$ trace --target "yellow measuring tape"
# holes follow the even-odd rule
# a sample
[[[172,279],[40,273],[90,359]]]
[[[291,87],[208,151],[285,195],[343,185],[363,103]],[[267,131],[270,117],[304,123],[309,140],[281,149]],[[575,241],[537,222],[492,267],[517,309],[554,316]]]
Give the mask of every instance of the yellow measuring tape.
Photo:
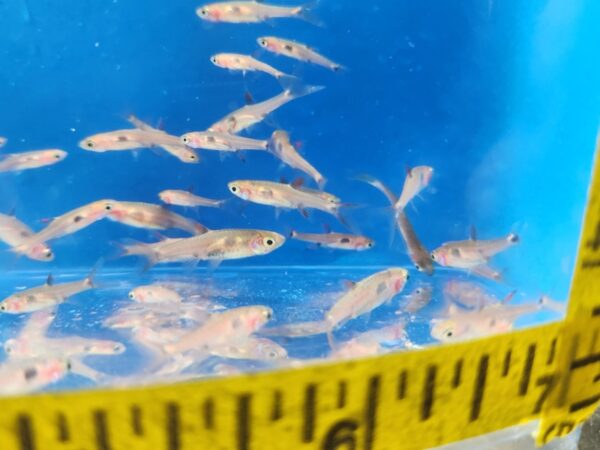
[[[596,163],[566,320],[476,341],[341,363],[317,365],[305,368],[164,386],[117,390],[104,390],[8,398],[0,400],[0,450],[142,450],[238,450],[297,449],[347,450],[424,449],[490,432],[536,418],[542,418],[537,442],[543,443],[569,432],[589,416],[600,401],[600,348],[596,342],[600,334],[600,165]]]

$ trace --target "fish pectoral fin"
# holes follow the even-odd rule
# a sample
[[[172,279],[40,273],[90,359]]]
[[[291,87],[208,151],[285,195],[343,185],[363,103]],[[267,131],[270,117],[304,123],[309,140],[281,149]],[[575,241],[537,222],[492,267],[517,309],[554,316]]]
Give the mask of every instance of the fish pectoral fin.
[[[51,274],[50,273],[47,277],[46,282],[46,286],[52,286],[54,283],[53,275]]]
[[[309,218],[309,214],[307,210],[301,206],[297,208],[299,209],[298,210],[303,217],[307,219]]]
[[[500,282],[504,278],[501,272],[494,269],[487,264],[483,264],[471,268],[470,271],[473,274],[496,281]]]

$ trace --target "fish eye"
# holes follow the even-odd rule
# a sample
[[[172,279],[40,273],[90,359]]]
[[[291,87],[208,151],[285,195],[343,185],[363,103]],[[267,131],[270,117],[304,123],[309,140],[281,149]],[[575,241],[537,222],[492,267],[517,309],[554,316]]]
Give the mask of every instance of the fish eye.
[[[373,248],[373,243],[372,242],[368,242],[367,247],[371,248],[372,246]]]
[[[114,348],[113,346],[113,351],[118,352],[123,351],[124,349],[123,345],[119,343],[120,344],[115,344]]]
[[[235,186],[231,186],[231,188],[230,188],[233,193],[237,192],[238,188]]]
[[[272,312],[270,311],[266,311],[265,314],[265,318],[267,319],[271,319],[272,317]]]
[[[67,361],[66,368],[69,372],[72,368],[72,363],[69,361]]]
[[[133,300],[135,297],[135,296],[131,291],[128,296],[129,296],[129,298]]]
[[[436,257],[434,253],[431,253],[430,258],[431,256],[431,259],[435,261],[436,259]]]
[[[271,358],[275,358],[277,357],[277,353],[275,351],[271,351],[268,353],[268,357]]]
[[[109,211],[112,210],[112,205],[110,204],[106,204],[105,206],[105,210]]]
[[[212,63],[215,64],[217,63],[217,59],[216,56],[213,56],[210,58]]]
[[[259,43],[262,46],[266,46],[267,44],[267,43],[266,39],[261,39],[260,38]]]
[[[54,158],[57,159],[61,159],[61,155],[57,153],[57,154],[54,155]]]
[[[189,158],[191,160],[196,160],[196,155],[190,155]]]
[[[89,140],[87,141],[86,141],[85,145],[89,148],[93,148],[94,146],[94,145],[93,141]]]
[[[45,251],[44,256],[47,258],[51,258],[53,255],[52,251],[48,249],[48,250]]]
[[[208,13],[207,9],[203,8],[200,10],[200,14],[203,16],[206,16]]]
[[[415,264],[415,268],[419,271],[423,270],[422,269],[420,265],[419,264]]]
[[[445,333],[446,338],[450,338],[453,337],[453,332],[450,330],[446,330]]]
[[[3,303],[3,305],[0,305],[0,311],[6,311],[6,307]]]
[[[271,239],[267,239],[266,241],[266,245],[268,246],[272,246],[274,244],[274,240]]]
[[[187,136],[183,136],[182,138],[182,142],[186,144],[189,142],[189,138]]]

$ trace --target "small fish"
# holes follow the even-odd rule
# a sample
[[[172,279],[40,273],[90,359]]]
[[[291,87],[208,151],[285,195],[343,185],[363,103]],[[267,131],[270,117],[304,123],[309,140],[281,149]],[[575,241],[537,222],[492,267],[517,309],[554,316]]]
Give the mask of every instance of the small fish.
[[[319,194],[303,189],[298,188],[292,184],[255,180],[238,180],[228,183],[228,187],[231,192],[238,197],[250,202],[287,209],[295,209],[301,212],[302,215],[307,216],[307,209],[316,209],[331,214],[340,220],[340,209],[345,205],[340,202],[338,198],[327,193]]]
[[[279,18],[299,18],[310,21],[310,10],[309,6],[276,6],[257,1],[225,1],[221,2],[208,4],[197,8],[196,13],[201,19],[212,22],[245,23],[252,23],[263,22],[270,19]]]
[[[121,354],[125,351],[125,347],[122,343],[109,340],[89,339],[73,336],[62,338],[29,339],[27,335],[19,338],[6,341],[3,348],[10,358],[33,358],[53,356],[64,357],[68,357],[94,355],[116,355]]]
[[[177,303],[145,303],[133,305],[136,307],[128,307],[122,308],[113,315],[105,320],[103,324],[106,328],[117,329],[148,327],[176,326],[183,319],[192,321],[198,323],[204,322],[212,309],[208,305]]]
[[[112,209],[116,201],[105,199],[90,203],[75,209],[55,218],[42,230],[30,237],[23,240],[22,244],[15,248],[15,252],[26,253],[31,251],[42,243],[74,233],[104,218]]]
[[[430,285],[427,284],[416,287],[407,297],[407,303],[401,307],[396,314],[407,313],[413,316],[430,303],[432,299],[433,289],[434,288]]]
[[[295,148],[291,143],[288,133],[282,130],[276,130],[272,135],[268,147],[269,152],[278,158],[287,165],[303,172],[310,176],[321,189],[325,186],[326,180],[320,172],[316,169],[297,152]]]
[[[0,172],[18,171],[30,169],[34,169],[55,164],[65,159],[68,155],[65,151],[58,149],[48,149],[46,150],[42,150],[11,154],[0,155]]]
[[[213,64],[221,68],[232,70],[241,71],[245,73],[251,71],[257,71],[266,73],[277,79],[279,79],[290,76],[265,63],[258,60],[248,55],[233,53],[220,53],[212,56],[210,59]]]
[[[502,238],[487,240],[479,240],[473,239],[462,241],[454,241],[445,243],[440,246],[431,253],[431,259],[440,265],[458,268],[469,269],[473,269],[479,266],[485,266],[493,256],[515,245],[519,242],[518,234],[510,233]]]
[[[329,69],[335,72],[339,71],[344,67],[339,64],[331,60],[320,54],[314,49],[304,44],[290,40],[269,36],[257,38],[259,45],[267,50],[276,54],[281,55],[298,60],[315,64]]]
[[[212,355],[224,358],[235,359],[260,360],[263,361],[285,359],[288,355],[286,349],[270,339],[264,338],[259,338],[250,336],[238,341],[232,341],[226,344],[212,348],[210,351]]]
[[[443,287],[444,296],[449,300],[454,302],[460,306],[467,309],[473,309],[478,310],[494,304],[500,303],[501,301],[493,295],[489,293],[479,285],[472,282],[452,279],[446,282]]]
[[[159,193],[159,197],[163,202],[167,204],[188,207],[207,207],[220,208],[226,200],[214,200],[198,196],[188,191],[180,190],[165,190]]]
[[[242,150],[259,150],[266,151],[268,147],[268,140],[260,140],[228,134],[207,131],[205,132],[192,132],[182,135],[180,139],[182,143],[192,148],[197,148],[205,150],[211,150],[227,152],[236,152]]]
[[[266,322],[270,320],[273,314],[271,308],[264,306],[248,306],[231,309],[220,313],[215,313],[202,325],[196,329],[185,334],[176,342],[164,346],[164,350],[169,354],[182,353],[189,350],[200,351],[209,351],[214,348],[218,348],[233,342],[245,339],[263,327]]]
[[[423,189],[429,185],[434,171],[432,167],[426,166],[417,166],[408,169],[403,188],[400,196],[394,205],[394,209],[397,211],[401,211],[409,204],[412,199],[420,193]]]
[[[170,135],[160,129],[154,128],[139,119],[135,115],[130,115],[127,120],[134,126],[140,130],[164,134],[166,139],[170,140],[172,143],[169,144],[165,143],[158,145],[170,154],[174,156],[184,163],[189,163],[194,164],[200,162],[200,159],[196,151],[180,143],[179,137]]]
[[[146,257],[150,265],[168,262],[197,261],[205,260],[219,262],[223,260],[238,259],[267,254],[279,248],[286,241],[283,236],[274,232],[262,230],[232,229],[207,231],[207,233],[190,238],[180,239],[168,239],[152,244],[135,244],[125,246],[124,256],[137,255]]]
[[[70,297],[82,292],[95,288],[93,279],[94,273],[94,269],[87,278],[79,281],[57,284],[53,284],[53,279],[50,274],[45,284],[41,286],[25,290],[11,295],[0,302],[0,312],[11,314],[18,314],[31,312],[55,306],[65,301]]]
[[[349,359],[380,354],[389,351],[381,344],[402,344],[407,341],[407,337],[405,329],[406,325],[403,321],[388,326],[371,330],[358,334],[351,339],[340,344],[335,344],[330,356],[336,359]]]
[[[31,259],[38,261],[48,262],[54,260],[54,254],[47,244],[42,242],[31,246],[32,247],[23,246],[24,243],[34,235],[33,231],[26,225],[17,219],[16,216],[0,214],[0,239],[11,247],[13,252],[25,255]]]
[[[296,99],[319,91],[324,88],[320,86],[306,86],[299,89],[287,90],[276,96],[261,102],[248,105],[230,113],[212,125],[208,130],[215,133],[232,134],[237,134],[255,124],[262,122],[270,113],[291,101]]]
[[[432,320],[431,336],[435,339],[442,342],[452,342],[461,340],[472,339],[507,332],[512,330],[514,323],[520,316],[537,312],[544,306],[543,302],[539,302],[534,304],[527,304],[515,306],[507,306],[503,304],[496,304],[490,305],[478,310],[474,310],[470,311],[466,310],[461,311],[456,305],[450,305],[448,309],[448,317],[444,319],[438,319]]]
[[[68,374],[71,368],[71,364],[67,359],[54,357],[43,357],[45,358],[20,360],[9,360],[0,364],[0,393],[4,395],[13,395],[29,393],[39,390],[54,382],[58,381]]]
[[[178,292],[168,288],[159,284],[153,284],[151,285],[139,286],[130,291],[128,295],[130,299],[139,303],[181,303],[182,299]]]
[[[173,228],[180,229],[192,234],[200,234],[205,233],[208,229],[201,224],[197,222],[170,211],[163,206],[153,204],[138,202],[130,202],[114,201],[107,217],[111,220],[125,224],[133,227],[151,229],[156,229],[163,230]]]
[[[290,237],[297,240],[313,243],[319,246],[336,249],[361,251],[374,247],[374,241],[366,237],[362,236],[332,232],[320,234],[302,233],[295,231],[291,231]]]
[[[166,145],[181,145],[177,137],[169,135],[161,131],[150,131],[139,129],[125,129],[97,134],[86,138],[79,142],[79,147],[88,151],[98,152],[131,150],[156,147]]]

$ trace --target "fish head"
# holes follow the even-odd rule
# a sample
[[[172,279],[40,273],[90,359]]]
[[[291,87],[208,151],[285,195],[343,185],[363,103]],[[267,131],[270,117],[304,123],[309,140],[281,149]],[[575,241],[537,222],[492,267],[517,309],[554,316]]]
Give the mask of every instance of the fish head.
[[[54,253],[47,244],[43,243],[39,243],[30,248],[27,252],[27,256],[32,259],[38,261],[54,261]]]
[[[98,135],[94,135],[86,138],[82,140],[78,143],[79,147],[84,150],[98,152],[104,152],[105,150],[104,146],[101,139]]]
[[[5,342],[3,347],[5,352],[9,357],[20,356],[31,356],[31,349],[29,345],[29,340],[24,338],[20,338],[16,339],[10,339]]]
[[[200,18],[207,21],[216,22],[220,20],[222,13],[219,6],[220,5],[211,4],[205,5],[197,8],[196,13]]]
[[[369,238],[363,236],[359,236],[354,239],[354,246],[356,250],[366,250],[374,247],[375,245],[375,241]]]
[[[466,334],[468,327],[466,324],[462,324],[454,319],[450,318],[448,319],[438,320],[432,321],[431,336],[435,339],[442,342],[450,342],[455,341]]]
[[[104,202],[99,209],[103,209],[104,216],[105,216],[114,221],[121,221],[125,220],[130,213],[130,208],[126,203],[115,201],[109,200]]]
[[[402,291],[409,277],[408,270],[401,268],[393,268],[388,270],[388,276],[387,283],[388,287],[392,292],[397,294]]]
[[[271,308],[264,306],[251,306],[246,309],[244,315],[243,313],[244,318],[243,322],[247,325],[247,329],[253,332],[257,331],[263,327],[273,316],[273,311]]]
[[[210,61],[215,65],[219,67],[223,67],[227,65],[226,64],[225,57],[221,54],[215,54],[210,57]]]
[[[275,50],[276,48],[275,41],[270,37],[261,37],[257,38],[257,40],[258,44],[262,47],[271,50]]]
[[[61,161],[63,160],[67,157],[68,153],[64,151],[59,149],[50,149],[52,150],[47,150],[44,154],[44,160],[45,158],[49,163]]]
[[[144,291],[142,287],[137,287],[133,289],[128,293],[129,300],[130,299],[133,301],[140,302],[144,302]]]
[[[63,377],[70,371],[72,366],[69,360],[62,358],[53,358],[41,360],[28,369],[34,369],[37,377],[40,381],[50,382],[54,382],[59,380]]]
[[[102,199],[89,204],[86,209],[84,214],[89,221],[95,221],[103,218],[113,213],[117,206],[118,202],[114,200],[108,199]]]
[[[288,355],[286,349],[281,346],[273,341],[265,338],[257,339],[256,354],[265,359],[270,360],[285,359]]]
[[[28,303],[35,301],[35,297],[31,295],[15,294],[0,302],[0,313],[17,314],[27,312],[27,308]]]
[[[442,266],[447,266],[448,264],[448,249],[445,247],[439,247],[439,248],[432,251],[430,257],[431,255],[431,260],[437,263]]]
[[[180,138],[181,143],[186,146],[194,148],[200,146],[205,143],[206,139],[201,133],[196,132],[184,133]]]
[[[251,182],[247,181],[240,180],[236,180],[228,183],[228,188],[232,194],[244,200],[248,200],[251,199],[255,190],[252,185]]]
[[[119,342],[107,340],[97,340],[85,344],[82,349],[83,352],[88,355],[116,355],[124,353],[126,349],[125,345]]]
[[[427,274],[428,275],[433,275],[433,262],[430,256],[426,252],[422,254],[424,255],[419,255],[419,257],[414,257],[414,262],[415,268],[419,271]]]
[[[249,243],[251,249],[254,254],[266,254],[271,252],[282,246],[285,241],[285,237],[278,233],[267,231],[258,231],[252,238]]]
[[[423,187],[427,186],[430,182],[434,171],[432,167],[426,166],[418,166],[420,167],[413,168],[411,172],[414,176],[416,170],[419,181],[419,185]]]
[[[159,193],[159,197],[163,202],[168,204],[172,204],[173,200],[172,193],[172,191],[168,190],[166,190]]]

